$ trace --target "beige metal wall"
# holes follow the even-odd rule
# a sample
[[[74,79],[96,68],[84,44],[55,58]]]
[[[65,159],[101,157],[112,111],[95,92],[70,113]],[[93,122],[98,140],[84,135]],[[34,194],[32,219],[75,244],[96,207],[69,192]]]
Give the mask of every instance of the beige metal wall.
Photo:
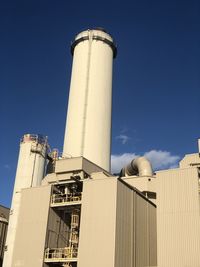
[[[138,192],[133,188],[126,185],[123,181],[118,180],[117,187],[117,205],[116,224],[115,263],[115,267],[136,267],[157,266],[156,239],[156,208],[153,203],[148,201]]]
[[[136,219],[135,220],[135,236],[136,234],[135,243],[136,254],[135,259],[135,265],[136,267],[140,266],[142,267],[151,266],[149,267],[157,266],[157,243],[156,239],[157,235],[156,234],[157,231],[156,226],[157,228],[156,221],[156,207],[149,202],[147,201],[143,198],[139,194],[135,193],[135,210],[134,214]]]
[[[149,204],[148,207],[148,220],[149,238],[149,266],[157,266],[157,208]]]
[[[116,200],[117,182],[116,178],[107,178],[105,179],[102,173],[102,179],[91,179],[84,182],[83,189],[82,207],[81,211],[80,232],[79,252],[78,257],[78,267],[114,267],[115,241],[116,208]]]
[[[16,238],[13,257],[12,267],[43,267],[43,262],[45,243],[46,234],[48,218],[51,186],[44,186],[42,187],[38,187],[27,189],[22,190],[21,197],[21,205],[19,213],[19,219],[18,226],[16,234]]]
[[[135,224],[136,222],[135,235],[136,233],[135,242],[135,247],[136,251],[135,264],[137,267],[139,266],[143,267],[145,266],[149,266],[149,242],[148,223],[148,203],[141,198],[136,195],[136,202],[135,204],[136,208],[135,219],[136,217]]]
[[[85,181],[83,187],[83,196],[80,229],[80,237],[78,261],[78,267],[103,267],[149,267],[157,266],[156,239],[156,208],[154,204],[149,201],[138,191],[122,180],[117,179],[116,177],[108,178],[102,173],[92,174],[93,179]]]
[[[136,190],[125,182],[119,180],[115,177],[108,177],[106,173],[92,173],[91,179],[88,179],[83,182],[83,188],[81,209],[80,232],[78,258],[78,267],[122,267],[145,267],[156,266],[156,239],[155,206]],[[51,186],[43,186],[38,188],[22,189],[22,196],[21,205],[19,213],[19,222],[17,231],[13,262],[11,267],[38,267],[47,266],[43,263],[44,251],[46,247],[56,248],[57,247],[65,247],[65,237],[67,241],[67,236],[69,228],[63,219],[59,210],[49,208],[50,197],[51,193]]]
[[[200,214],[198,184],[198,175],[197,168],[186,168],[184,169],[177,169],[157,172],[156,176],[157,178],[157,220],[158,228],[157,226],[158,246],[158,267],[181,267],[185,266],[190,267],[200,267]]]
[[[195,153],[193,154],[188,154],[184,156],[184,157],[179,163],[180,168],[186,168],[194,166],[200,166],[200,158],[199,153]]]
[[[116,230],[115,253],[115,267],[135,267],[134,259],[135,257],[134,241],[135,239],[135,224],[134,205],[135,201],[134,197],[135,197],[129,187],[125,186],[123,183],[119,182],[117,184],[117,200],[116,223]]]
[[[149,177],[131,176],[129,177],[122,177],[122,179],[132,186],[137,188],[138,190],[142,192],[144,191],[148,191],[156,193],[156,181],[157,183],[155,176]],[[151,199],[151,201],[155,203],[156,205],[156,200]]]
[[[55,173],[58,175],[62,173],[71,173],[75,171],[79,171],[82,170],[86,172],[87,174],[91,174],[93,172],[97,172],[104,171],[102,168],[96,165],[90,161],[82,157],[77,157],[75,158],[63,158],[56,161],[55,168]]]

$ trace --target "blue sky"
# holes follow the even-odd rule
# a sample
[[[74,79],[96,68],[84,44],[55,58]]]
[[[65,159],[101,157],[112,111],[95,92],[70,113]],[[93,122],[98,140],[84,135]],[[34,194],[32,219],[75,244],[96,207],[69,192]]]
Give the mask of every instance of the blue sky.
[[[200,83],[200,1],[151,1],[147,0],[135,1],[81,1],[53,0],[6,1],[0,0],[0,81],[1,103],[0,107],[1,121],[0,195],[0,203],[9,207],[11,198],[17,162],[20,137],[25,133],[40,133],[48,135],[51,147],[62,151],[72,59],[70,52],[70,44],[76,33],[88,28],[103,27],[108,30],[114,38],[118,47],[118,55],[114,62],[113,87],[112,152],[113,166],[117,166],[120,160],[123,164],[133,156],[144,154],[153,160],[154,168],[164,168],[173,167],[184,154],[197,152],[197,140],[200,135],[199,111]]]

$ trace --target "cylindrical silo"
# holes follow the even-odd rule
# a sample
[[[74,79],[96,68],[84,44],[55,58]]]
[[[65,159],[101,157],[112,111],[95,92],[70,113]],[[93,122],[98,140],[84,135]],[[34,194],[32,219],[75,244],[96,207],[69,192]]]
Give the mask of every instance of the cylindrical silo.
[[[110,156],[111,134],[111,112],[112,90],[112,73],[113,59],[116,55],[116,48],[111,36],[103,30],[99,28],[96,29],[84,31],[77,35],[72,45],[73,62],[68,107],[66,128],[64,141],[63,156],[66,157],[75,157],[82,156],[84,157],[108,171],[110,170]]]
[[[46,156],[48,148],[47,138],[41,135],[25,134],[21,140],[20,145],[20,149],[17,168],[14,188],[11,207],[9,220],[8,231],[6,242],[6,248],[4,256],[3,267],[11,267],[12,263],[13,251],[16,233],[19,211],[20,207],[21,195],[21,190],[25,188],[35,187],[40,185],[44,174],[46,162]]]

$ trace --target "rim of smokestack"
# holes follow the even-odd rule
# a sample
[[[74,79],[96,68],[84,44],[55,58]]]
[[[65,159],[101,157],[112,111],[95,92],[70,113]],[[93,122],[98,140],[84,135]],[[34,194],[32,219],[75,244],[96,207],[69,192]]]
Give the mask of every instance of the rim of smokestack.
[[[96,27],[91,30],[96,30],[104,32],[110,35],[109,33],[105,28],[101,27]]]
[[[91,38],[94,40],[98,40],[103,42],[109,45],[111,48],[113,52],[113,58],[116,58],[117,54],[117,47],[114,42],[100,36],[98,36],[96,35]],[[73,57],[75,47],[81,42],[87,40],[89,40],[89,36],[83,36],[85,37],[81,37],[78,39],[74,40],[71,44],[71,53]],[[105,29],[100,27],[97,27],[92,29],[93,30],[98,30],[103,32],[108,33]]]
[[[40,144],[47,144],[48,146],[48,137],[44,135],[40,134],[24,134],[20,140],[20,143],[33,142],[31,141],[38,142]]]

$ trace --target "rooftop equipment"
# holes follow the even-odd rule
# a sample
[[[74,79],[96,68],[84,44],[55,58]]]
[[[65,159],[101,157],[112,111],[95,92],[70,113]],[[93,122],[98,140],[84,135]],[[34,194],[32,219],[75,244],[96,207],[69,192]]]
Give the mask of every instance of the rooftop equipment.
[[[121,170],[120,176],[130,176],[137,175],[141,177],[144,176],[152,176],[153,174],[151,163],[150,164],[149,160],[144,157],[138,157],[134,159],[131,162]]]

